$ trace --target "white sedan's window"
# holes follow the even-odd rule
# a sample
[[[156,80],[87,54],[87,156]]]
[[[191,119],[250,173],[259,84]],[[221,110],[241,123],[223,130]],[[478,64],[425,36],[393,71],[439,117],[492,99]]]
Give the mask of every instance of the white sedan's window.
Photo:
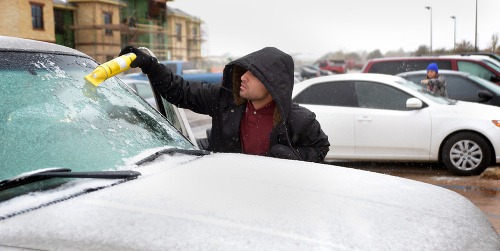
[[[358,102],[359,107],[364,108],[382,109],[397,110],[409,110],[406,107],[406,101],[413,96],[398,89],[391,86],[373,82],[356,82],[355,85]]]
[[[303,91],[292,101],[302,104],[325,105],[332,106],[357,107],[356,98],[354,94],[354,86],[352,82],[346,81],[344,82],[335,82],[329,83],[329,82],[312,85]]]

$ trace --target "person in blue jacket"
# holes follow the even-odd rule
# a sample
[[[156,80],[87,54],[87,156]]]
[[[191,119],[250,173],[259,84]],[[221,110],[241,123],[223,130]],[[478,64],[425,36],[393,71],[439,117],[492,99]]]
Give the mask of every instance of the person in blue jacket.
[[[426,79],[422,80],[421,83],[427,85],[429,90],[434,93],[441,96],[446,97],[447,97],[446,82],[445,76],[439,75],[438,70],[439,72],[438,65],[435,63],[430,63],[427,68],[427,75]]]

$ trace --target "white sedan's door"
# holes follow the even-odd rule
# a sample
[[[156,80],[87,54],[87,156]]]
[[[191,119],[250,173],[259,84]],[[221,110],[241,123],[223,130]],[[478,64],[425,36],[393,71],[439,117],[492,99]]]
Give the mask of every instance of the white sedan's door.
[[[316,113],[316,118],[320,124],[323,131],[328,137],[330,144],[330,149],[326,157],[327,160],[334,159],[352,159],[355,153],[354,148],[354,108],[350,107],[316,105],[315,105],[300,105],[307,108]]]
[[[429,160],[431,132],[431,122],[429,112],[427,108],[411,111],[386,110],[378,109],[369,109],[357,108],[355,114],[355,151],[357,156],[370,159],[382,159],[421,160]]]
[[[343,160],[351,160],[355,157],[354,142],[354,112],[357,103],[354,91],[354,83],[351,81],[345,81],[327,82],[329,81],[315,84],[307,87],[294,97],[294,101],[314,112],[316,114],[316,118],[320,124],[323,131],[328,137],[330,144],[330,149],[325,158],[326,161]]]
[[[406,108],[406,101],[413,96],[401,90],[391,86],[372,82],[356,82],[356,94],[358,101],[358,107],[355,112],[354,116],[355,126],[355,150],[357,158],[361,159],[394,160],[429,160],[431,133],[431,120],[428,107],[416,110],[410,110]]]

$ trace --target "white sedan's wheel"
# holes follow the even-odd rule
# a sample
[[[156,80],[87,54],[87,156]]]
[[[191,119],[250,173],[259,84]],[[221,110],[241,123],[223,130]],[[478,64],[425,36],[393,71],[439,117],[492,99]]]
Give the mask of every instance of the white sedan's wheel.
[[[489,145],[483,138],[476,134],[472,133],[461,133],[454,135],[447,140],[443,146],[442,154],[442,158],[445,165],[452,173],[463,175],[474,175],[479,174],[487,168],[491,161],[491,151]]]
[[[483,158],[483,153],[479,145],[472,141],[468,140],[463,140],[458,142],[453,145],[450,151],[450,158],[454,166],[459,169],[467,171],[476,168],[481,162]]]

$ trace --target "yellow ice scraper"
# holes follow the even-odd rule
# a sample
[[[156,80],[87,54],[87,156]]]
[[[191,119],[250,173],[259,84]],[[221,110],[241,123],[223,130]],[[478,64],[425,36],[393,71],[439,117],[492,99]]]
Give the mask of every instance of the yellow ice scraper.
[[[136,54],[132,53],[128,53],[114,59],[100,65],[91,73],[83,78],[95,86],[97,86],[101,83],[107,79],[125,71],[130,69],[130,64],[137,58]]]

